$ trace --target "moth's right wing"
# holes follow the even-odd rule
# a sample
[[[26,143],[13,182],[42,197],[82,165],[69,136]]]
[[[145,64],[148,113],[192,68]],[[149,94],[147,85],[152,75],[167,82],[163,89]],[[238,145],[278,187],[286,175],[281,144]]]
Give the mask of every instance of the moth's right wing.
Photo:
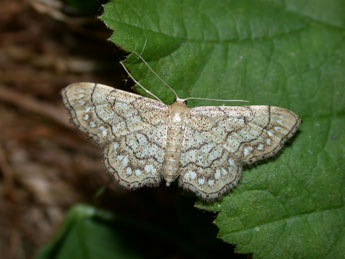
[[[167,128],[166,119],[168,115],[168,107],[161,102],[103,85],[94,83],[76,83],[69,86],[62,90],[63,101],[72,116],[72,120],[78,128],[92,138],[99,144],[105,147],[104,154],[104,164],[108,171],[112,173],[117,181],[122,185],[129,189],[138,188],[145,185],[157,185],[161,180],[161,174],[165,151],[167,135]]]
[[[274,155],[282,148],[287,139],[293,136],[301,123],[301,119],[294,113],[286,109],[272,106],[211,106],[209,107],[197,107],[190,110],[185,119],[185,127],[184,140],[181,151],[181,162],[180,167],[181,177],[179,178],[180,184],[183,188],[193,191],[199,196],[207,200],[212,200],[218,198],[235,186],[241,177],[241,172],[243,165],[253,163],[260,160]]]

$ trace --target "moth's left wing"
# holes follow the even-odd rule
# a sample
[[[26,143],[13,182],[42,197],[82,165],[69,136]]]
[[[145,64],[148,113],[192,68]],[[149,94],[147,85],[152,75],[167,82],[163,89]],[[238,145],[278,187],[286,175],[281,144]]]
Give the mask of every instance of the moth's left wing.
[[[167,135],[167,130],[166,119],[168,115],[168,106],[161,102],[131,93],[120,90],[104,85],[93,83],[75,83],[63,89],[62,94],[64,103],[70,112],[74,123],[81,131],[93,138],[96,142],[104,147],[104,164],[107,170],[114,176],[115,180],[128,189],[138,188],[145,185],[158,185],[161,180],[161,176],[163,165]]]
[[[272,106],[212,106],[210,107],[197,107],[190,110],[185,119],[185,130],[181,153],[181,176],[179,180],[183,188],[194,191],[199,196],[207,200],[212,200],[220,197],[237,183],[241,176],[241,169],[244,164],[250,164],[262,159],[272,156],[278,152],[286,141],[296,132],[302,120],[294,113],[286,109]]]

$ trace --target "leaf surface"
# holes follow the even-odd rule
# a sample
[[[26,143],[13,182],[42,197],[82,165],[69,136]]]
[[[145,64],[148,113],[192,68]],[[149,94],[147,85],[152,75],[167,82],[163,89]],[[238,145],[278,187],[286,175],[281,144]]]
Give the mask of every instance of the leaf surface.
[[[239,253],[254,253],[255,258],[344,258],[345,236],[345,122],[344,118],[345,112],[345,1],[302,0],[283,1],[275,0],[244,0],[240,1],[226,0],[182,0],[178,1],[150,0],[117,0],[107,4],[102,18],[109,27],[114,30],[111,40],[129,52],[137,51],[167,83],[175,89],[180,97],[185,98],[190,96],[227,99],[245,99],[256,105],[273,105],[291,109],[304,120],[299,132],[278,157],[244,171],[242,183],[220,201],[211,204],[197,203],[198,208],[219,212],[215,222],[219,228],[219,238],[236,245]],[[173,102],[175,97],[135,55],[131,55],[125,62],[134,77],[168,104]],[[188,105],[222,105],[218,102],[192,101]]]

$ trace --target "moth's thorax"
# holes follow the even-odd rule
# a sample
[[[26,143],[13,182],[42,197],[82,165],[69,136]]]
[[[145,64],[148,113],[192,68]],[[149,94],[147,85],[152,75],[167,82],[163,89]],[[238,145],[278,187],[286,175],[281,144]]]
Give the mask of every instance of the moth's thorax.
[[[170,106],[169,112],[169,116],[167,122],[168,127],[167,138],[166,152],[163,172],[164,176],[167,186],[177,178],[178,174],[179,164],[181,152],[181,148],[184,134],[183,135],[184,127],[184,123],[185,117],[189,110],[190,110],[184,102],[184,100],[178,99],[175,103]]]
[[[180,125],[183,123],[186,112],[191,108],[186,107],[188,106],[182,101],[184,100],[177,100],[175,103],[170,106],[170,123],[178,125]]]

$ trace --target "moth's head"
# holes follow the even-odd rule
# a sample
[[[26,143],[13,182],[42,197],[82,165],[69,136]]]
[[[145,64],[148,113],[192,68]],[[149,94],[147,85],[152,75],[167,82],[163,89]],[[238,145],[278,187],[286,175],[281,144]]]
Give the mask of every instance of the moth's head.
[[[175,103],[180,103],[186,105],[187,105],[187,99],[183,99],[178,97],[175,99]]]
[[[176,112],[181,112],[187,109],[188,109],[187,102],[187,100],[179,98],[177,98],[173,104],[171,106],[172,110],[174,110]]]

